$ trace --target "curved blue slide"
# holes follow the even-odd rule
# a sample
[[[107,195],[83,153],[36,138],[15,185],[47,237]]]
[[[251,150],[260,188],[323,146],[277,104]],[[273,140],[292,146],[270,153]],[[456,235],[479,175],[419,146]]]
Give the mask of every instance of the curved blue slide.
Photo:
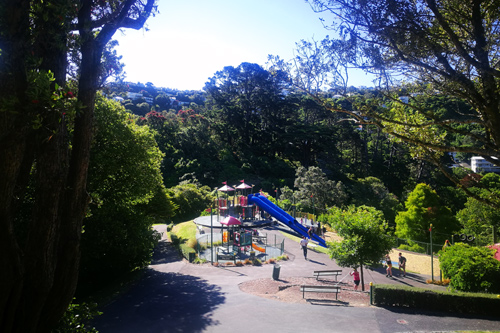
[[[279,207],[273,203],[265,197],[257,193],[248,195],[248,203],[256,205],[282,223],[286,225],[298,233],[302,236],[309,238],[308,229]],[[325,240],[314,233],[310,238],[321,246],[327,247]]]

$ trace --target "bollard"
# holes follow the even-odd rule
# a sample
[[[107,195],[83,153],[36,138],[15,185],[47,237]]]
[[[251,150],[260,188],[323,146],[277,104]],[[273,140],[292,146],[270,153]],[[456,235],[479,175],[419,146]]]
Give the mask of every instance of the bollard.
[[[370,305],[373,305],[373,282],[370,282]]]
[[[280,269],[280,265],[279,264],[275,264],[273,268],[273,277],[272,275],[273,280],[279,280]]]

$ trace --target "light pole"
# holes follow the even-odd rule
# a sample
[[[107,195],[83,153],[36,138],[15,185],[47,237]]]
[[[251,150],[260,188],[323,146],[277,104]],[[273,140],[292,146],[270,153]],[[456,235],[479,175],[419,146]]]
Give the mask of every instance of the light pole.
[[[430,224],[430,229],[429,227],[430,234],[430,238],[431,256],[431,280],[434,281],[433,261],[433,250],[432,233],[432,224]]]
[[[212,201],[211,208],[211,265],[213,265],[213,203]]]

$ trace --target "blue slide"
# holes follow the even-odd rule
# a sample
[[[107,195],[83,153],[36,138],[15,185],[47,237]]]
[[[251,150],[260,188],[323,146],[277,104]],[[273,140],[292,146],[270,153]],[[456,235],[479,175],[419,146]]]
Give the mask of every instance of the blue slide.
[[[302,236],[309,238],[308,229],[279,207],[273,203],[265,197],[258,194],[248,194],[248,203],[256,205],[282,223],[286,225],[298,233]],[[321,246],[327,247],[325,240],[313,233],[310,238]]]

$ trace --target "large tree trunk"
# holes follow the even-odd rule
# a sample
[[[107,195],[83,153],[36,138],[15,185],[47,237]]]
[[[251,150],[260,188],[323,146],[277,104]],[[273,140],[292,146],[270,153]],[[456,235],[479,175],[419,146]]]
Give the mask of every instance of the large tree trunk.
[[[86,187],[93,127],[92,122],[102,53],[105,46],[119,27],[141,28],[154,7],[154,0],[148,0],[138,17],[129,10],[140,3],[135,0],[126,0],[115,15],[110,15],[110,22],[105,22],[97,36],[92,16],[93,0],[80,0],[78,23],[83,44],[78,99],[81,109],[77,110],[70,146],[65,119],[66,104],[56,105],[59,94],[58,87],[64,87],[66,78],[66,40],[75,6],[66,0],[49,0],[42,3],[23,0],[3,0],[0,4],[0,43],[2,50],[0,69],[0,305],[0,332],[49,332],[57,323],[69,305],[76,289],[80,256],[80,243],[82,223],[88,203]],[[43,83],[49,70],[55,77],[51,90]],[[32,100],[38,93],[44,100]],[[29,76],[38,76],[38,81]]]
[[[364,277],[363,264],[360,264],[360,270],[361,280],[360,284],[361,282],[362,291],[365,291]]]

